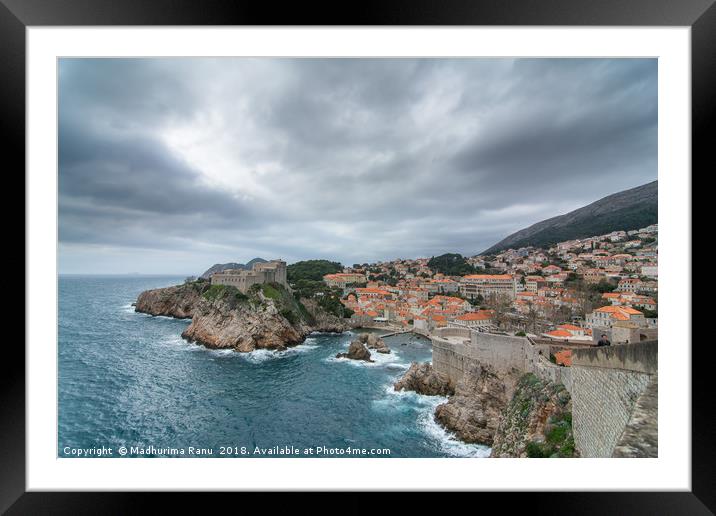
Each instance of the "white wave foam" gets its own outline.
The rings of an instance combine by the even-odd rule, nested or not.
[[[319,346],[314,344],[308,344],[304,343],[281,351],[262,349],[258,349],[250,352],[242,353],[237,353],[241,358],[251,363],[261,363],[270,360],[280,359],[284,357],[302,353],[309,352],[315,349],[319,348]]]
[[[388,397],[401,403],[410,402],[416,405],[427,407],[434,409],[438,405],[447,401],[448,398],[444,396],[429,396],[417,393],[413,391],[405,390],[398,391],[394,389],[393,383],[389,383],[384,386],[384,390]]]
[[[409,408],[414,408],[418,410],[417,423],[422,432],[435,442],[438,448],[449,456],[458,457],[471,457],[480,458],[489,457],[492,449],[483,445],[462,443],[450,432],[445,429],[435,420],[434,415],[435,408],[449,399],[444,396],[430,396],[419,394],[413,391],[395,391],[392,383],[385,386],[386,397],[374,402],[374,406],[379,409],[402,410]]]
[[[308,339],[302,344],[280,351],[264,349],[259,349],[249,352],[237,352],[230,348],[220,349],[212,349],[196,343],[190,343],[179,335],[174,335],[162,341],[163,344],[173,347],[178,347],[185,351],[204,352],[217,357],[238,357],[252,363],[259,363],[284,357],[296,354],[309,352],[321,346],[314,344],[315,339]]]
[[[448,455],[455,457],[485,458],[490,456],[491,448],[483,445],[475,444],[469,444],[459,441],[456,437],[441,426],[434,418],[434,407],[424,411],[418,416],[418,423],[421,429],[426,434],[437,442],[439,448]]]
[[[131,304],[133,303],[129,303],[125,305],[123,305],[120,307],[124,313],[138,313],[135,311],[135,307]]]
[[[397,352],[393,351],[387,354],[370,351],[372,362],[369,362],[361,360],[356,360],[343,357],[339,358],[335,356],[332,356],[324,359],[325,362],[332,363],[345,363],[360,367],[384,367],[388,369],[396,369],[405,370],[409,368],[410,364],[403,361]],[[347,352],[348,348],[348,343],[344,348],[343,352]]]
[[[213,355],[220,356],[231,356],[235,353],[233,349],[207,349],[207,353],[208,352]]]

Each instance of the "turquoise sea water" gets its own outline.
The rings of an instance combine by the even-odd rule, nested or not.
[[[248,354],[214,350],[186,342],[179,336],[190,321],[136,314],[131,305],[142,290],[181,283],[182,277],[92,277],[62,276],[59,281],[59,366],[58,457],[74,456],[76,449],[112,448],[114,457],[121,446],[127,448],[127,456],[179,456],[176,450],[212,457],[255,457],[273,450],[288,452],[293,456],[357,457],[347,449],[390,449],[389,457],[479,457],[489,455],[489,448],[460,443],[433,421],[433,410],[445,398],[393,392],[392,385],[414,361],[431,360],[430,341],[408,334],[385,339],[393,351],[390,355],[373,354],[374,364],[333,358],[346,349],[354,334],[313,334],[303,344],[283,352],[260,350]]]

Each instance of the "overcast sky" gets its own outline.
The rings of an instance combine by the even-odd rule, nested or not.
[[[657,179],[657,60],[644,59],[181,59],[61,59],[59,83],[59,228],[61,273],[200,273],[214,263],[280,257],[290,262],[321,257],[351,263],[450,253],[477,254],[517,229],[585,205],[606,195]]]

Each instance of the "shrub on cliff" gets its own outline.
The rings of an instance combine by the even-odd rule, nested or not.
[[[254,285],[249,290],[249,294],[258,301],[258,294],[259,290],[263,294],[264,298],[271,300],[279,311],[280,315],[287,319],[291,325],[295,325],[302,321],[312,325],[314,319],[298,298],[293,295],[284,285],[277,283],[266,283],[259,285]]]
[[[293,325],[300,321],[299,320],[298,316],[291,310],[287,309],[282,309],[279,313]]]
[[[553,457],[574,457],[575,453],[575,445],[572,430],[572,418],[570,412],[565,412],[549,419],[548,424],[549,429],[546,434],[544,442],[532,442],[528,443],[526,448],[527,456],[532,458]]]
[[[574,441],[572,432],[571,397],[563,385],[542,380],[532,373],[527,373],[520,378],[511,401],[502,415],[500,423],[493,445],[492,457],[576,457]]]
[[[242,293],[235,287],[226,285],[212,285],[202,293],[202,297],[207,300],[212,302],[218,299],[223,299],[231,303],[231,304],[243,302],[249,299],[246,295]]]

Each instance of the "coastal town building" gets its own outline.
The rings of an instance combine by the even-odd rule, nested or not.
[[[642,283],[641,279],[635,278],[622,278],[619,282],[616,290],[620,292],[635,292],[639,291]]]
[[[501,274],[497,275],[485,274],[477,274],[473,275],[467,275],[462,277],[460,288],[460,293],[467,298],[473,299],[479,296],[486,299],[491,296],[505,296],[510,299],[514,299],[516,294],[516,288],[514,275],[509,274]]]
[[[646,321],[643,312],[627,306],[614,306],[610,305],[599,308],[587,315],[586,320],[587,325],[593,328],[611,328],[616,322],[631,322],[646,327]]]
[[[457,326],[465,326],[474,329],[489,329],[494,327],[494,311],[490,310],[481,310],[477,312],[470,312],[456,317],[452,325]]]
[[[337,273],[333,274],[328,274],[323,277],[323,281],[330,287],[346,288],[351,285],[363,283],[366,283],[366,278],[364,274],[358,273]]]
[[[557,341],[590,343],[604,331],[615,344],[656,337],[658,296],[657,268],[658,252],[658,227],[627,232],[616,232],[557,243],[548,249],[529,247],[509,249],[493,255],[465,257],[465,261],[475,269],[475,273],[453,276],[430,268],[430,258],[402,259],[357,265],[338,274],[323,277],[327,285],[345,288],[345,294],[341,302],[353,311],[356,320],[380,326],[387,324],[394,328],[409,328],[427,334],[444,327],[472,328],[481,332],[531,332],[535,338]]]
[[[642,265],[640,271],[643,276],[646,276],[652,278],[657,278],[658,276],[658,266],[656,265]]]

